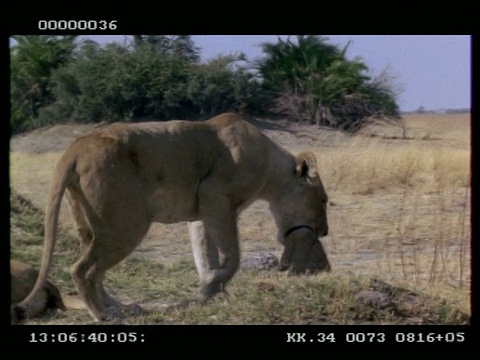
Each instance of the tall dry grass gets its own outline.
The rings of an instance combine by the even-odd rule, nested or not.
[[[339,263],[362,268],[364,272],[372,273],[419,285],[462,288],[468,293],[470,281],[470,150],[448,147],[424,138],[405,140],[387,140],[380,137],[356,137],[343,147],[317,153],[320,169],[329,169],[321,174],[334,205],[330,207],[332,231],[330,246]]]
[[[432,147],[423,140],[405,141],[397,140],[404,144],[396,145],[378,138],[368,139],[356,137],[345,147],[316,154],[320,161],[320,169],[329,169],[321,175],[327,183],[331,184],[331,190],[335,191],[341,189],[350,193],[374,191],[380,189],[393,189],[405,186],[416,186],[420,184],[425,184],[426,190],[438,191],[450,186],[460,186],[464,187],[469,185],[470,150],[464,150],[436,147]]]

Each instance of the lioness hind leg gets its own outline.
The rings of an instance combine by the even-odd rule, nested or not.
[[[91,245],[79,260],[72,266],[71,273],[78,292],[84,301],[92,317],[96,321],[122,318],[125,311],[132,313],[140,313],[140,308],[137,304],[129,305],[124,305],[109,295],[104,289],[103,282],[106,271],[125,258],[130,253],[132,249],[127,253],[124,248],[117,251],[108,247],[100,251],[95,238]],[[117,243],[120,247],[122,243],[120,239]],[[115,242],[107,242],[111,245]]]
[[[129,255],[141,241],[149,229],[150,221],[147,202],[139,188],[131,185],[136,183],[132,179],[120,175],[110,178],[111,182],[103,181],[103,197],[96,196],[91,189],[87,188],[83,191],[79,189],[76,196],[72,196],[72,208],[82,242],[82,256],[72,267],[71,272],[78,292],[84,301],[92,317],[97,321],[115,318],[121,318],[125,310],[130,312],[139,313],[138,305],[125,306],[108,295],[103,286],[103,280],[106,272]],[[120,194],[109,191],[118,187],[130,189]],[[136,220],[130,221],[133,212]]]
[[[81,205],[82,203],[82,193],[72,186],[67,193],[67,198],[71,215],[76,225],[80,240],[81,253],[84,255],[88,249],[93,240],[93,233],[90,226],[87,221],[84,211]],[[101,296],[103,306],[118,306],[120,303],[107,294],[103,286],[103,277],[98,280],[96,285],[98,294]],[[74,272],[77,270],[71,270]]]
[[[85,254],[93,239],[93,233],[90,226],[87,221],[82,206],[81,208],[82,193],[71,187],[67,193],[67,198],[71,214],[75,222],[80,239],[81,253]],[[107,307],[118,307],[124,304],[122,304],[110,296],[105,290],[103,284],[103,276],[97,283],[97,291],[100,295],[102,299],[102,304]]]
[[[138,304],[134,303],[126,305],[117,300],[107,293],[104,287],[103,282],[103,276],[97,283],[97,290],[101,297],[103,305],[108,308],[115,308],[131,314],[140,314],[143,310]]]
[[[71,268],[71,274],[77,290],[81,297],[85,303],[90,314],[96,322],[106,318],[106,309],[102,301],[101,295],[98,290],[98,284],[101,280],[105,271],[102,271],[98,268],[96,259],[92,257],[90,252],[86,252]]]
[[[111,268],[129,255],[141,241],[148,230],[150,224],[147,217],[144,217],[142,221],[138,219],[133,223],[127,225],[128,229],[106,222],[101,226],[108,230],[96,229],[94,228],[92,232],[94,236],[90,245],[85,251],[81,258],[72,268],[72,276],[76,285],[77,290],[84,300],[92,316],[96,321],[114,318],[121,318],[124,311],[139,313],[139,307],[135,305],[129,306],[125,306],[108,295],[103,286],[103,282],[106,271]],[[123,207],[127,212],[129,207]]]

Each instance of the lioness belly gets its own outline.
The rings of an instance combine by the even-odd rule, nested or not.
[[[165,223],[175,223],[181,221],[191,221],[198,220],[198,210],[196,196],[196,189],[174,186],[163,186],[154,191],[149,201],[151,217],[151,221]]]

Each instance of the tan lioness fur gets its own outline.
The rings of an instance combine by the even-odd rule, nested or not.
[[[123,310],[138,311],[136,306],[126,307],[108,295],[103,286],[105,272],[130,254],[145,236],[152,222],[170,223],[188,221],[195,263],[201,280],[203,297],[207,298],[222,290],[238,269],[240,257],[237,230],[237,218],[239,211],[256,199],[268,200],[278,228],[278,240],[286,247],[286,254],[282,258],[282,269],[291,268],[294,273],[311,272],[331,269],[319,239],[328,233],[326,209],[327,196],[319,176],[315,156],[308,151],[295,157],[278,146],[252,125],[235,114],[227,113],[203,122],[176,121],[110,125],[78,139],[66,150],[54,173],[45,221],[45,246],[40,274],[32,293],[19,305],[20,309],[29,307],[33,299],[43,286],[52,257],[61,201],[66,189],[72,214],[80,235],[82,256],[71,268],[73,280],[92,317],[97,321],[121,316]]]
[[[43,287],[33,300],[31,305],[28,309],[28,313],[19,314],[15,312],[11,312],[11,322],[13,325],[26,318],[31,318],[42,314],[47,309],[59,309],[63,311],[70,309],[80,309],[85,308],[85,304],[79,299],[60,292],[57,287],[48,281],[46,281]],[[30,265],[18,260],[10,260],[11,288],[11,304],[13,305],[18,303],[25,299],[28,294],[32,291],[38,276],[38,272]]]

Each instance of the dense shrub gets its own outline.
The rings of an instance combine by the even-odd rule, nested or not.
[[[165,120],[179,118],[197,119],[204,118],[226,111],[255,111],[260,86],[248,72],[242,69],[233,69],[233,64],[239,60],[240,56],[223,56],[204,64],[189,61],[180,57],[165,55],[160,55],[149,46],[141,46],[133,50],[117,45],[111,44],[103,48],[90,43],[81,48],[76,60],[55,72],[52,78],[53,90],[57,101],[42,112],[41,117],[47,116],[57,121],[72,119],[78,121],[136,121],[148,119]]]
[[[368,67],[359,59],[345,60],[346,47],[342,50],[325,42],[325,38],[317,36],[298,36],[296,42],[289,40],[263,44],[264,58],[251,65],[243,54],[223,55],[204,63],[200,63],[200,51],[188,35],[174,36],[134,35],[130,44],[109,43],[103,47],[92,41],[75,42],[75,36],[15,36],[16,43],[11,48],[11,123],[13,132],[19,132],[46,124],[69,121],[98,122],[186,119],[204,119],[225,111],[235,111],[245,115],[260,115],[275,112],[296,120],[355,132],[373,117],[394,117],[398,115],[398,107],[390,84],[384,74],[372,80],[367,74]]]

